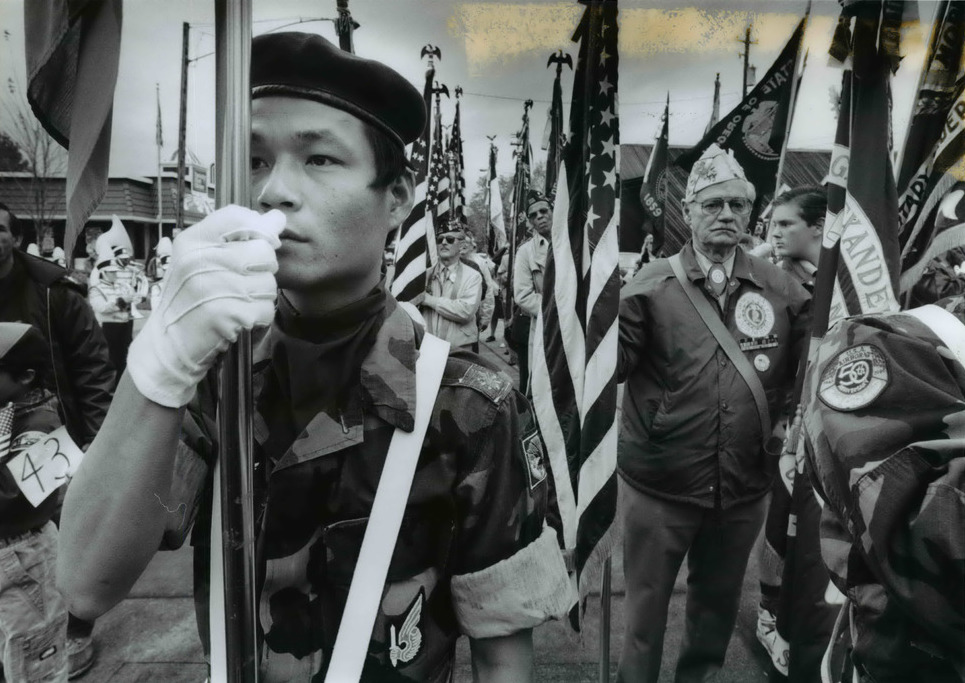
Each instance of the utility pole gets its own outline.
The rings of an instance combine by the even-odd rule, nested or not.
[[[743,39],[738,38],[743,44],[743,52],[738,55],[743,58],[743,77],[742,98],[747,96],[749,85],[749,76],[751,67],[749,63],[749,55],[750,45],[758,43],[751,40],[751,32],[752,26],[750,23],[747,28]]]
[[[184,228],[184,188],[186,165],[186,117],[187,101],[188,61],[189,23],[183,22],[183,28],[179,120],[177,158],[176,205],[174,227],[180,229]]]

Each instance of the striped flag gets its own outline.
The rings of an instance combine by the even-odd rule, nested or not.
[[[542,309],[534,326],[533,373],[534,408],[549,454],[562,520],[564,550],[572,554],[577,589],[582,600],[595,583],[614,543],[617,488],[615,470],[617,441],[616,406],[617,339],[620,278],[618,266],[619,166],[617,15],[617,0],[583,0],[586,8],[572,40],[580,43],[571,108],[569,143],[564,151],[553,219],[552,248],[547,258]]]
[[[949,249],[964,245],[949,233],[938,238],[939,204],[963,175],[965,100],[963,58],[965,54],[965,4],[945,1],[938,6],[933,34],[916,99],[916,104],[906,141],[898,178],[901,263],[900,290],[907,293],[917,283],[932,260]]]
[[[13,403],[9,403],[0,410],[0,462],[3,462],[10,452],[12,440],[12,431],[14,412],[14,407]]]
[[[468,221],[465,212],[465,173],[463,147],[461,132],[460,100],[461,88],[456,87],[456,98],[455,111],[447,155],[450,162],[450,173],[454,188],[452,195],[453,211],[454,216],[463,228],[467,227]]]
[[[34,114],[45,129],[60,145],[69,149],[66,185],[67,218],[63,249],[70,263],[78,235],[106,192],[110,149],[113,100],[119,61],[122,18],[122,0],[32,0],[24,4],[28,84],[27,97]]]
[[[390,287],[392,295],[400,301],[409,301],[426,291],[427,273],[430,266],[429,250],[430,246],[429,240],[434,240],[431,217],[427,209],[428,159],[430,132],[430,119],[427,115],[426,125],[422,135],[413,144],[410,154],[410,162],[415,170],[415,200],[413,209],[400,228],[396,246],[395,263],[395,273]],[[424,101],[427,112],[431,112],[431,98],[434,69],[431,63],[426,72],[424,91]]]
[[[429,161],[429,169],[426,201],[434,224],[440,231],[449,225],[452,215],[452,206],[450,168],[444,148],[439,100],[437,95],[433,136]]]
[[[491,143],[489,158],[489,232],[488,243],[490,256],[494,257],[497,251],[503,247],[507,241],[506,229],[504,221],[501,193],[496,167],[497,157],[497,147]]]

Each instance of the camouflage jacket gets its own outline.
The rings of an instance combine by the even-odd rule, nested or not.
[[[428,429],[370,643],[363,681],[449,681],[456,638],[462,633],[477,638],[507,635],[563,614],[568,607],[568,581],[554,531],[545,525],[549,484],[544,449],[529,404],[506,377],[469,353],[452,351]],[[287,406],[273,378],[270,337],[273,329],[255,345],[253,383],[257,398],[253,429],[256,445],[259,610],[264,681],[320,681],[324,678],[388,444],[396,428],[411,432],[414,421],[415,362],[422,333],[390,296],[386,317],[361,367],[360,380],[335,416],[320,411],[298,436],[286,435]],[[194,425],[184,433],[206,434],[190,446],[203,453],[211,453],[210,429],[196,427],[211,420],[194,411]],[[202,511],[194,545],[203,544],[207,530]],[[196,591],[206,595],[206,571],[196,573]]]
[[[861,681],[965,681],[965,327],[961,323],[965,309],[961,297],[944,308],[930,306],[905,313],[855,318],[838,323],[822,342],[806,382],[804,423],[808,464],[815,488],[823,501],[820,547],[833,582],[850,600],[852,658]]]

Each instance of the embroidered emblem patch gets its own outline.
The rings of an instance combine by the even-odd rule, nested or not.
[[[761,295],[753,292],[749,292],[742,295],[738,300],[735,307],[735,321],[740,332],[751,337],[762,337],[769,334],[774,326],[775,318],[774,311],[770,303]]]
[[[756,369],[760,372],[764,372],[768,370],[770,366],[770,360],[767,355],[763,354],[758,354],[754,359],[754,365]]]
[[[889,377],[886,359],[874,345],[862,344],[847,349],[837,354],[828,364],[822,373],[818,392],[819,397],[827,406],[840,411],[854,411],[868,406],[879,396],[889,383]]]
[[[422,633],[419,627],[425,595],[424,589],[420,588],[419,593],[410,605],[398,630],[393,622],[389,625],[389,658],[392,666],[398,669],[399,663],[406,664],[412,661],[418,654],[421,649],[422,641]]]
[[[522,439],[521,443],[527,466],[527,476],[529,481],[530,489],[534,489],[538,485],[545,480],[547,475],[546,466],[546,458],[544,445],[538,431],[534,431],[528,436]]]

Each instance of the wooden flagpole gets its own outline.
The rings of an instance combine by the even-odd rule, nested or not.
[[[217,570],[216,557],[221,556],[223,571],[223,613],[211,615],[211,681],[225,680],[231,683],[259,681],[255,589],[255,550],[253,504],[253,476],[251,419],[252,397],[250,372],[251,362],[251,339],[249,333],[242,333],[238,342],[225,353],[221,370],[219,400],[219,422],[220,450],[216,478],[221,497],[213,506],[220,509],[220,520],[212,513],[212,528],[221,527],[221,538],[212,538],[212,577]],[[216,0],[216,126],[217,136],[216,163],[217,203],[219,207],[229,204],[250,205],[249,137],[250,133],[250,60],[252,29],[251,0]],[[212,603],[217,605],[218,588],[213,580],[211,587]],[[216,633],[218,621],[223,625],[223,633]]]

